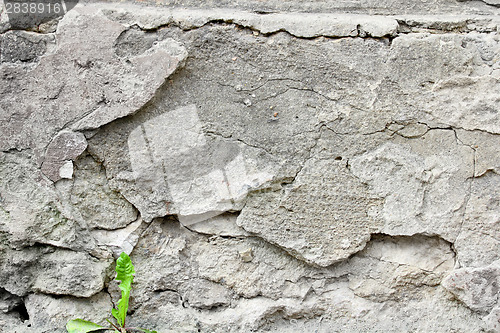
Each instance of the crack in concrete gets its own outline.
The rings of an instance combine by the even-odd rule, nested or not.
[[[493,0],[477,0],[489,6],[496,7],[496,8],[500,8],[500,2]],[[468,1],[466,0],[458,0],[461,1]],[[472,0],[467,0],[470,1]]]
[[[294,90],[310,92],[318,95],[321,97],[333,102],[335,102],[338,100],[333,99],[328,96],[324,94],[320,91],[317,91],[312,88],[305,88],[289,87],[289,90]]]
[[[255,87],[253,87],[249,89],[245,89],[244,87],[236,86],[219,82],[220,81],[214,81],[219,85],[223,87],[228,87],[233,89],[237,92],[254,92],[263,88],[268,84],[272,82],[276,82],[289,81],[300,83],[302,84],[302,81],[290,78],[270,78],[266,80],[261,84]],[[199,81],[206,82],[215,82],[211,80],[201,80]],[[265,99],[261,99],[260,101],[264,100]],[[286,87],[290,88],[288,85]],[[269,98],[273,97],[271,96],[272,97],[267,97]]]
[[[456,243],[462,232],[466,221],[467,215],[467,207],[472,194],[472,187],[475,176],[476,153],[476,152],[475,148],[470,147],[473,151],[473,166],[472,175],[469,179],[468,189],[467,190],[467,194],[465,198],[463,206],[463,210],[462,221],[459,228],[456,239],[455,239],[454,243]]]
[[[101,291],[101,292],[105,292],[109,297],[109,301],[112,309],[116,309],[117,307],[114,301],[113,302],[113,297],[111,293],[108,288],[109,284],[111,281],[109,281]]]
[[[208,135],[219,137],[233,142],[238,142],[247,146],[250,147],[261,150],[270,155],[273,155],[273,153],[265,148],[254,144],[251,144],[247,142],[242,139],[233,137],[232,133],[228,136],[225,136],[222,134],[215,131],[209,130],[205,130],[204,133]]]
[[[468,145],[463,142],[459,137],[457,132],[457,128],[451,127],[451,130],[453,130],[457,143],[463,146],[470,148],[472,151],[472,171],[471,175],[468,179],[468,186],[466,195],[463,203],[461,207],[456,210],[457,211],[461,210],[463,207],[462,220],[458,229],[457,235],[453,243],[454,244],[456,243],[462,233],[467,216],[467,206],[472,194],[472,186],[475,178],[476,170],[477,152],[476,148],[472,145]],[[457,262],[460,267],[460,264],[457,256]]]
[[[320,123],[317,132],[317,137],[313,139],[315,139],[314,143],[310,148],[308,152],[308,156],[306,158],[305,157],[303,162],[299,164],[299,167],[297,171],[294,175],[289,178],[291,179],[282,180],[281,186],[283,187],[283,184],[290,185],[294,183],[296,179],[303,170],[307,162],[313,158],[314,158],[313,153],[313,151],[317,146],[320,140],[321,140],[322,132],[326,126],[324,123]]]

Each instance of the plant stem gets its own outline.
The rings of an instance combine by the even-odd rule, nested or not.
[[[106,319],[117,331],[122,332],[122,329],[114,324],[108,319]]]

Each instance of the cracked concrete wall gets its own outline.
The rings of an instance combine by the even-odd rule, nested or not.
[[[119,1],[81,2],[63,17],[34,27],[12,27],[3,11],[0,20],[0,332],[65,332],[65,322],[76,317],[103,323],[121,294],[113,279],[114,260],[123,251],[129,253],[137,270],[129,314],[131,324],[168,332],[500,332],[500,176],[500,22],[499,1],[308,1],[151,1],[136,3]]]

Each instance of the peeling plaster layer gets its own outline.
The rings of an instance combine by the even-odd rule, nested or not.
[[[401,33],[418,32],[468,32],[472,31],[487,32],[493,32],[497,30],[500,22],[497,16],[491,15],[478,16],[474,15],[451,15],[447,13],[443,15],[420,15],[380,16],[357,14],[328,13],[279,13],[259,14],[251,12],[227,9],[214,9],[210,10],[198,9],[156,9],[152,11],[133,12],[124,8],[116,9],[110,7],[107,9],[103,9],[103,13],[110,18],[124,24],[135,25],[145,30],[153,30],[170,25],[175,25],[184,30],[190,30],[199,28],[209,23],[223,22],[240,26],[264,34],[271,34],[283,31],[290,33],[293,37],[302,38],[329,37],[333,38],[350,37],[394,37]]]
[[[388,17],[377,18],[372,16],[358,15],[326,14],[322,13],[316,14],[294,13],[262,15],[246,12],[231,10],[176,10],[143,14],[131,14],[124,10],[103,10],[107,16],[123,23],[136,24],[141,28],[147,30],[152,30],[162,26],[174,24],[185,30],[189,30],[201,27],[210,22],[222,21],[227,23],[231,23],[266,34],[275,33],[279,31],[286,31],[297,38],[312,38],[321,36],[328,37],[357,37],[362,32],[367,36],[377,37],[394,36],[397,32],[398,24],[396,20]]]

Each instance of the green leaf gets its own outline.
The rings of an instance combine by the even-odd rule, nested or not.
[[[117,309],[112,309],[112,314],[117,321],[120,327],[125,327],[125,320],[129,304],[129,300],[131,288],[135,272],[135,270],[130,258],[125,252],[122,252],[120,256],[117,260],[116,270],[117,274],[116,280],[121,281],[119,287],[121,290],[121,294],[122,296],[118,303]]]
[[[106,328],[92,322],[81,320],[83,319],[74,319],[76,320],[71,320],[67,323],[66,328],[68,332],[69,333],[82,333],[93,332],[101,330]]]
[[[143,332],[146,333],[157,333],[157,331],[149,330],[141,328],[137,328],[135,329]]]

